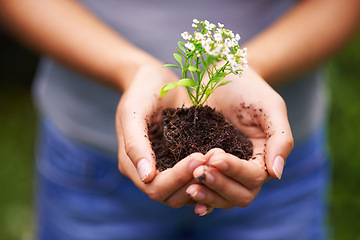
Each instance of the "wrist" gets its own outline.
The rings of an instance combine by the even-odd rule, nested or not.
[[[140,69],[145,66],[153,66],[153,67],[161,69],[162,65],[162,63],[158,60],[150,55],[140,50],[136,50],[127,57],[124,63],[120,64],[120,66],[117,66],[115,72],[115,76],[116,88],[121,91],[126,91],[131,85],[135,76]]]

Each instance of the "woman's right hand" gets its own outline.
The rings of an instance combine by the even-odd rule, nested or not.
[[[116,126],[119,150],[118,148],[119,169],[121,173],[130,178],[138,188],[144,192],[152,199],[156,201],[162,202],[171,207],[177,208],[191,202],[189,197],[186,193],[186,188],[196,181],[193,178],[193,170],[197,167],[205,163],[205,156],[199,153],[195,153],[188,156],[173,167],[162,172],[157,172],[156,167],[155,157],[148,134],[148,125],[151,120],[155,121],[161,118],[161,110],[167,107],[180,107],[188,101],[188,97],[184,88],[177,88],[172,90],[167,95],[160,99],[159,94],[162,87],[167,83],[178,81],[177,77],[168,68],[161,68],[161,64],[155,65],[145,65],[139,68],[131,84],[122,96],[117,109],[116,118]]]

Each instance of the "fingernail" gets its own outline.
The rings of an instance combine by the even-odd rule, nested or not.
[[[201,207],[201,209],[197,214],[197,215],[202,217],[203,216],[207,215],[210,211],[210,207],[209,207],[205,205]],[[203,213],[198,213],[201,212]]]
[[[277,157],[276,155],[273,166],[273,170],[278,179],[281,179],[282,175],[285,162],[283,158],[279,155]]]
[[[204,173],[206,177],[204,178],[206,178],[206,182],[209,184],[213,183],[215,178],[214,177],[213,175],[208,172],[206,172]]]
[[[192,199],[196,201],[200,201],[204,199],[205,199],[205,193],[201,191],[198,191],[195,186],[190,186],[187,190],[186,192]]]
[[[192,198],[196,195],[197,191],[195,187],[191,186],[186,190],[186,193]]]
[[[146,158],[142,158],[138,163],[137,166],[137,171],[142,181],[144,181],[149,175],[151,173],[152,167],[150,163]]]
[[[195,170],[194,169],[201,165],[205,163],[205,161],[201,160],[192,160],[189,165],[189,169],[191,172]]]
[[[203,182],[209,183],[213,183],[215,178],[214,177],[213,175],[209,173],[208,168],[209,167],[205,166],[200,168],[195,169],[193,174],[195,179],[200,183],[205,183]]]

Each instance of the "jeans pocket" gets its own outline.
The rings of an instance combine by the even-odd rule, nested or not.
[[[77,191],[92,193],[106,193],[115,189],[123,177],[118,170],[116,158],[112,156],[69,139],[61,134],[54,126],[49,123],[43,123],[41,129],[40,138],[38,143],[37,162],[38,172],[46,179],[58,185]]]

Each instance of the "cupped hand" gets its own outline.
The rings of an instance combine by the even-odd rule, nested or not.
[[[147,65],[140,68],[137,72],[129,88],[124,92],[117,109],[116,118],[116,127],[119,147],[118,152],[118,165],[121,173],[131,179],[137,187],[147,194],[150,198],[156,201],[162,202],[174,208],[180,207],[191,202],[185,191],[190,184],[195,182],[192,175],[193,170],[198,166],[205,163],[205,159],[204,155],[199,153],[190,155],[174,167],[159,173],[156,169],[155,156],[148,135],[148,124],[150,120],[161,119],[161,109],[168,107],[179,107],[186,103],[188,98],[185,90],[180,88],[174,89],[160,100],[159,95],[160,91],[164,84],[178,80],[176,76],[168,69],[161,68],[161,65]]]
[[[234,82],[217,89],[215,93],[209,98],[208,104],[224,114],[225,117],[250,138],[254,146],[252,158],[248,161],[240,159],[219,149],[212,150],[206,154],[207,164],[197,167],[192,175],[202,184],[193,184],[187,189],[187,193],[198,203],[195,207],[195,212],[202,215],[206,212],[204,206],[229,209],[236,206],[244,207],[250,204],[259,192],[262,185],[270,176],[280,180],[286,159],[293,147],[293,139],[287,116],[286,106],[283,100],[264,80],[251,69],[246,69],[241,78],[231,75],[227,77]]]

